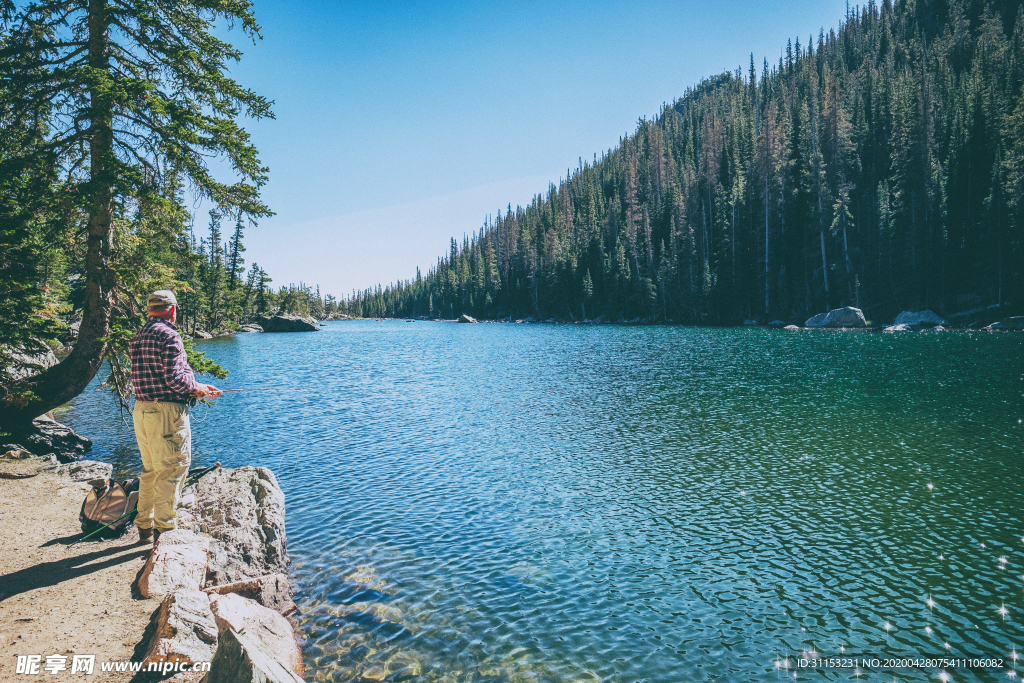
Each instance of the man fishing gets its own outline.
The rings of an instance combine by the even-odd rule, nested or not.
[[[142,541],[157,540],[162,532],[176,528],[176,507],[191,460],[191,439],[189,406],[195,399],[216,398],[223,392],[213,386],[197,383],[192,369],[188,364],[184,345],[175,325],[177,310],[176,296],[170,290],[158,290],[149,295],[147,306],[147,321],[130,343],[131,373],[136,402],[133,414],[134,426],[143,465],[138,502],[138,514],[135,521]]]

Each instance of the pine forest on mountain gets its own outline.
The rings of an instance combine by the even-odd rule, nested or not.
[[[1019,306],[1024,286],[1024,98],[1024,20],[1019,1],[987,0],[889,0],[851,9],[837,30],[789,42],[778,62],[755,64],[705,80],[599,158],[586,161],[526,207],[508,208],[451,249],[425,276],[352,294],[341,306],[356,317],[455,317],[463,313],[483,318],[638,319],[667,322],[734,324],[745,319],[801,321],[813,314],[844,305],[861,307],[869,319],[891,319],[898,311],[929,308],[948,313],[1009,302]]]

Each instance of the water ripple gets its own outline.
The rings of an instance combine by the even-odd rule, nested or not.
[[[1024,653],[1024,498],[1022,336],[963,333],[900,336],[831,332],[795,334],[774,330],[348,322],[330,324],[318,335],[247,335],[204,342],[202,348],[233,371],[225,387],[276,386],[307,391],[229,395],[195,427],[196,460],[272,466],[287,493],[289,542],[307,664],[316,681],[538,682],[761,681],[809,651],[828,656],[856,652],[878,656],[941,655],[1006,657],[1013,647]],[[138,467],[131,432],[111,422],[109,398],[90,390],[63,417],[97,441],[96,453],[126,471]],[[902,670],[900,680],[931,680],[937,671]],[[822,672],[823,680],[846,680],[852,672]]]

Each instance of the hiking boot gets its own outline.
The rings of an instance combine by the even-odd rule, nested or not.
[[[152,538],[154,533],[154,529],[150,528],[139,528],[139,538],[140,542],[148,541]]]
[[[160,537],[162,533],[162,531],[158,529],[154,529],[153,532],[154,540],[153,538],[154,544],[158,543]]]

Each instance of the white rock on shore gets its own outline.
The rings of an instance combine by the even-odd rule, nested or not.
[[[298,673],[302,672],[301,657],[292,628],[287,619],[275,611],[235,594],[230,593],[225,595],[210,595],[210,606],[221,637],[229,628],[238,633],[245,633],[249,638],[256,639],[279,659],[287,668]]]
[[[218,630],[211,608],[209,596],[201,591],[182,589],[167,596],[161,604],[158,614],[156,628],[144,661],[146,665],[152,662],[177,661],[190,663],[211,661],[217,648]]]
[[[211,538],[202,537],[187,529],[175,529],[162,533],[144,567],[138,582],[140,591],[144,597],[162,597],[182,588],[195,591],[201,590],[206,578]]]
[[[862,328],[866,326],[866,321],[861,310],[853,307],[842,307],[844,308],[833,309],[826,313],[817,314],[806,321],[805,327],[810,328]]]
[[[250,466],[236,469],[218,469],[204,476],[197,483],[186,488],[186,492],[195,494],[195,503],[187,508],[178,508],[179,527],[196,528],[213,539],[210,549],[207,584],[222,585],[273,574],[286,573],[289,563],[285,530],[285,506],[284,495],[270,469]]]

